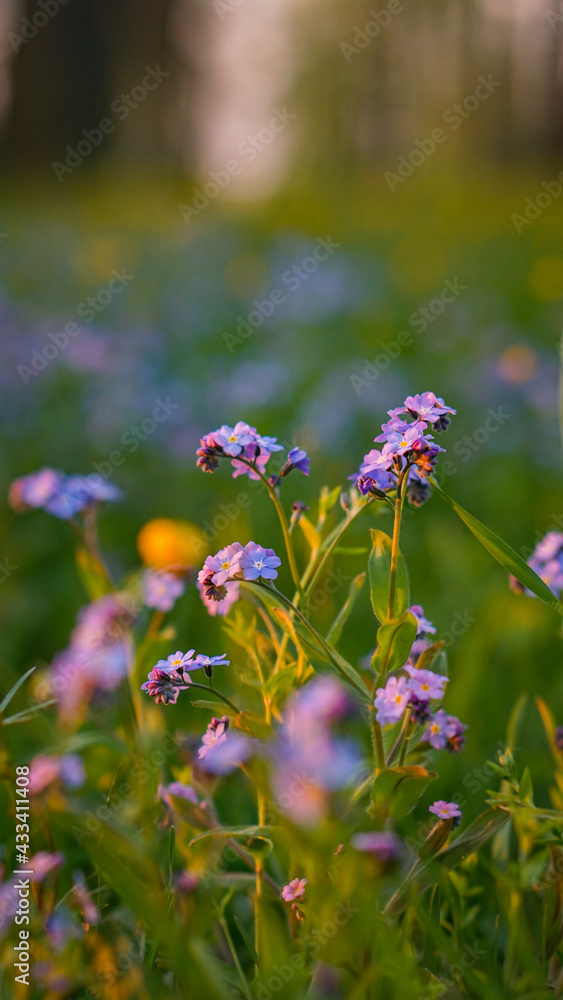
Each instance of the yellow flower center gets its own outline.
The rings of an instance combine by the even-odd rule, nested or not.
[[[229,441],[231,442],[235,442],[237,439],[236,440],[236,435],[232,435],[229,437]]]
[[[399,704],[400,704],[402,699],[400,695],[397,695],[395,699],[396,703]]]
[[[225,571],[226,570],[229,568],[229,563],[230,562],[227,561],[223,562],[222,567]]]
[[[422,686],[421,684],[422,690],[427,691],[431,690],[428,684],[423,684]]]

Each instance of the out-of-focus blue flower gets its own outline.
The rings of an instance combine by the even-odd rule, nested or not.
[[[179,781],[174,781],[167,786],[159,785],[157,791],[157,797],[166,804],[168,808],[173,809],[174,805],[171,798],[172,795],[182,799],[195,805],[201,805],[199,798],[194,788]]]
[[[352,845],[356,850],[372,854],[383,864],[387,864],[398,861],[401,856],[403,848],[402,842],[397,835],[390,831],[374,831],[370,832],[358,833],[352,836],[351,841]]]
[[[9,499],[12,506],[15,510],[22,511],[43,507],[59,490],[64,480],[64,474],[47,466],[38,471],[27,476],[16,479],[10,486]]]
[[[563,589],[563,533],[558,531],[550,531],[539,541],[528,561],[529,565],[557,597]],[[535,597],[533,593],[522,585],[515,577],[510,576],[510,586],[517,593],[524,593],[528,596]]]
[[[55,782],[60,782],[68,788],[78,788],[83,784],[86,778],[84,766],[81,758],[76,754],[66,754],[59,756],[39,755],[30,761],[29,786],[31,794],[38,794]]]
[[[334,678],[316,677],[292,697],[286,708],[286,721],[270,750],[274,766],[273,781],[278,806],[300,825],[309,826],[319,822],[328,811],[330,794],[353,783],[363,769],[363,761],[355,745],[350,741],[332,734],[328,725],[349,709],[350,702],[342,686]]]
[[[185,585],[183,581],[173,573],[149,569],[145,573],[143,579],[144,602],[146,606],[165,613],[171,610],[178,598],[184,593]]]
[[[10,487],[9,498],[14,509],[22,511],[41,507],[50,513],[62,519],[71,519],[87,507],[103,501],[114,501],[121,497],[121,491],[114,485],[105,481],[99,474],[66,476],[52,469],[46,468],[28,476],[15,480]]]

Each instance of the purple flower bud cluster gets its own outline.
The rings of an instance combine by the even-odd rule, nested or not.
[[[387,411],[391,419],[382,425],[381,433],[373,440],[384,445],[380,450],[375,448],[365,455],[358,474],[351,476],[362,494],[378,496],[396,487],[399,475],[407,471],[407,500],[417,507],[427,500],[430,494],[429,475],[433,472],[439,453],[445,450],[435,443],[433,433],[427,433],[429,424],[434,432],[444,431],[450,424],[450,416],[456,412],[432,392],[425,392],[420,395],[408,396],[402,407]]]
[[[538,543],[528,561],[529,565],[540,578],[544,581],[554,594],[559,595],[563,589],[563,533],[554,530],[547,533]],[[525,588],[515,577],[510,576],[510,586],[516,593],[524,593],[532,598],[535,594]]]
[[[148,675],[148,680],[141,685],[141,689],[147,692],[150,697],[154,697],[155,703],[176,704],[180,691],[188,688],[191,683],[190,672],[201,669],[208,673],[216,666],[231,664],[223,654],[210,657],[203,654],[196,654],[193,648],[184,653],[180,650],[168,656],[166,660],[160,659]]]
[[[256,429],[243,421],[238,421],[233,428],[223,424],[218,430],[202,436],[200,447],[197,451],[197,464],[204,472],[215,472],[222,458],[229,458],[234,471],[233,478],[246,474],[252,479],[257,480],[265,474],[267,464],[273,452],[284,451],[284,446],[277,442],[277,438],[260,435]],[[271,477],[275,486],[295,468],[306,475],[310,475],[309,458],[304,450],[296,447],[290,450],[288,457],[278,476]]]
[[[239,542],[235,542],[220,550],[216,555],[207,557],[202,568],[198,574],[198,583],[203,590],[204,599],[219,602],[225,601],[233,593],[229,588],[234,582],[241,579],[252,581],[259,579],[274,580],[277,576],[277,569],[281,564],[281,560],[271,548],[265,548],[252,541],[243,546]]]
[[[103,501],[116,501],[122,496],[121,491],[115,486],[107,482],[98,474],[91,474],[87,476],[73,475],[68,476],[59,471],[46,467],[36,472],[14,480],[10,487],[9,498],[12,507],[20,513],[33,509],[42,508],[53,515],[62,519],[70,520],[85,509]]]
[[[410,707],[412,720],[420,725],[429,725],[421,738],[435,748],[459,752],[464,744],[464,733],[467,727],[454,716],[449,715],[441,708],[433,715],[430,703],[442,700],[448,680],[446,676],[416,665],[419,657],[430,644],[427,637],[436,631],[435,626],[426,618],[422,606],[414,605],[409,610],[417,620],[417,635],[410,652],[408,660],[403,669],[407,675],[391,675],[385,685],[377,689],[374,703],[376,710],[376,720],[382,726],[395,724],[402,718],[406,708]]]

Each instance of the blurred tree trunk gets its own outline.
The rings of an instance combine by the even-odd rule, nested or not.
[[[103,118],[111,118],[116,130],[104,137],[99,154],[106,156],[109,150],[121,159],[145,163],[174,155],[167,142],[166,125],[166,106],[174,102],[178,61],[168,24],[174,0],[67,0],[46,23],[34,32],[33,21],[26,31],[32,38],[13,41],[12,97],[1,141],[2,162],[24,168],[42,170],[54,160],[63,161],[67,144],[75,150],[84,130],[96,129]],[[148,67],[170,74],[126,115],[111,109],[111,105],[140,85]],[[33,0],[21,9],[15,20],[15,34],[21,36],[23,18],[32,19],[41,8]],[[190,30],[197,31],[198,17],[190,21]],[[54,8],[59,0],[43,0]],[[194,5],[191,0],[182,0],[183,7]],[[92,162],[99,151],[93,150]]]

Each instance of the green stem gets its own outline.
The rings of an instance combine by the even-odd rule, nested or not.
[[[306,592],[310,594],[316,583],[333,550],[344,532],[371,503],[374,499],[370,498],[363,504],[352,514],[343,519],[341,523],[334,529],[328,545],[326,549],[321,549],[318,555],[321,557],[316,566],[314,561],[308,568],[312,574],[309,581],[307,570],[302,581],[304,588],[306,585]]]
[[[298,592],[302,595],[302,588],[291,537],[283,508],[275,489],[270,483],[268,479],[260,470],[254,461],[252,462],[239,456],[238,460],[249,466],[259,477],[265,486],[276,508],[283,534],[291,573],[294,584]]]
[[[407,725],[408,725],[410,710],[407,708],[400,731],[387,758],[387,767],[389,767],[392,763],[396,753],[403,739]]]
[[[376,774],[385,768],[385,754],[381,727],[376,719],[375,707],[370,704],[370,719],[372,735],[376,761]]]
[[[264,953],[264,942],[266,930],[262,917],[264,890],[264,858],[258,854],[255,858],[256,879],[255,902],[255,950],[259,961],[262,960]],[[262,828],[265,824],[267,807],[265,794],[258,788],[257,793],[258,815],[258,825]],[[260,970],[257,965],[256,971],[256,975],[259,975]]]
[[[394,618],[397,573],[399,554],[399,547],[402,513],[404,500],[403,485],[410,466],[407,466],[400,475],[397,486],[397,492],[395,504],[395,514],[393,531],[390,572],[388,604],[388,611],[387,616],[389,621]]]
[[[410,736],[410,719],[411,711],[408,707],[405,714],[404,732],[399,761],[399,767],[403,766],[407,753]]]
[[[218,921],[222,929],[241,983],[242,990],[247,1000],[252,1000],[252,996],[249,985],[247,981],[240,963],[237,952],[232,939],[226,918],[222,914],[218,916]]]

